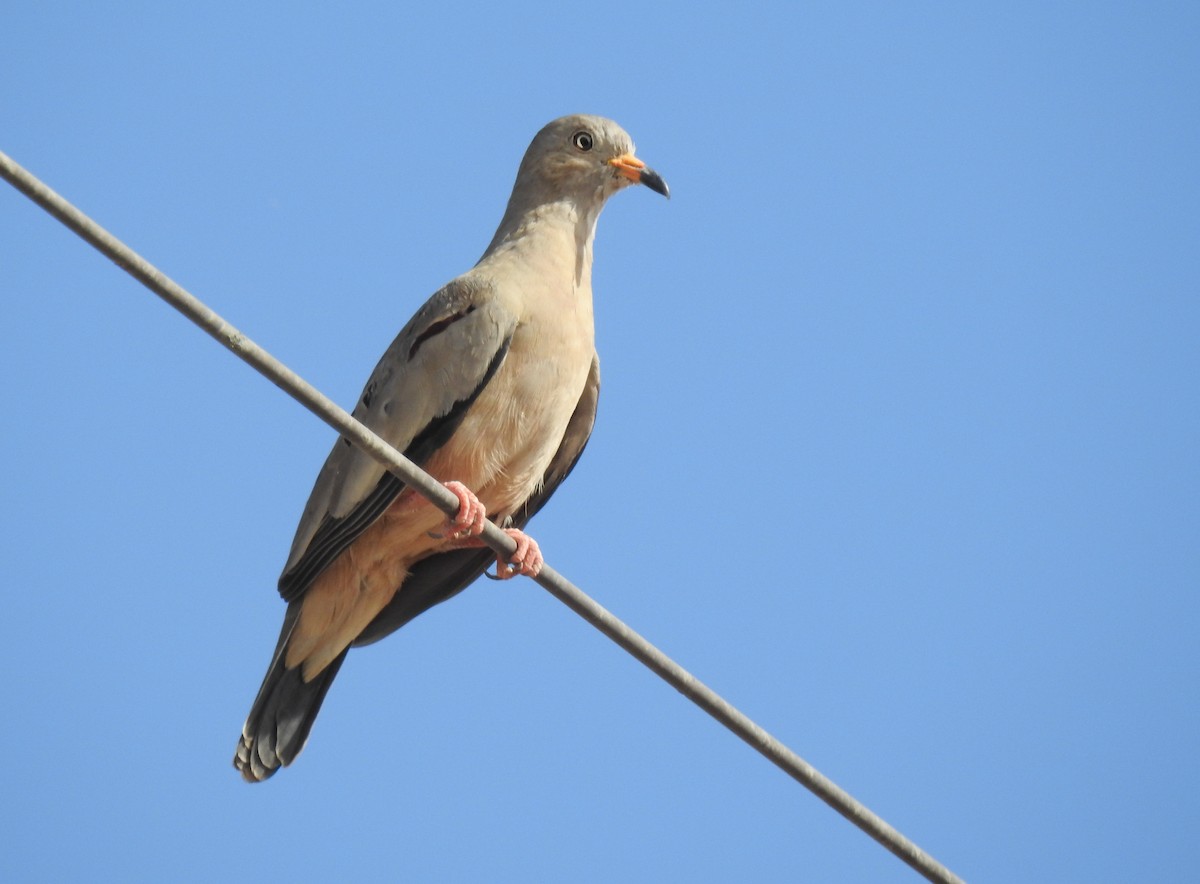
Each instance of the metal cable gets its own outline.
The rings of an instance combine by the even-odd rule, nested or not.
[[[0,151],[0,176],[300,403],[344,437],[352,441],[448,515],[455,516],[460,503],[451,492],[307,382],[6,155]],[[760,753],[930,881],[953,884],[962,880],[768,733],[547,564],[535,581]],[[515,552],[516,543],[489,521],[481,538],[491,548],[506,557]]]

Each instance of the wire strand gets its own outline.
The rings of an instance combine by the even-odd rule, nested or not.
[[[451,517],[459,507],[457,497],[331,400],[5,154],[0,151],[0,176],[293,398],[344,437],[350,440]],[[962,880],[658,649],[547,564],[535,581],[778,767],[931,882],[962,884]],[[490,548],[507,557],[515,551],[515,542],[489,521],[481,538]]]

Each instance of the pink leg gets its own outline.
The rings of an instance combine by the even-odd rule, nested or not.
[[[544,559],[537,542],[519,529],[508,528],[503,531],[517,543],[517,549],[506,563],[501,556],[497,555],[497,578],[503,580],[519,575],[536,577],[544,564]]]
[[[463,484],[456,481],[442,483],[449,490],[458,498],[460,506],[457,514],[453,519],[447,518],[451,531],[451,535],[457,537],[477,536],[483,532],[487,513],[485,506],[472,491]]]
[[[453,519],[447,518],[450,529],[449,536],[456,548],[467,548],[480,547],[484,545],[478,537],[483,531],[486,520],[486,507],[470,489],[460,482],[450,481],[443,484],[459,499],[460,505],[459,511]],[[516,542],[517,548],[508,561],[497,555],[497,579],[506,580],[518,575],[536,577],[544,564],[544,558],[536,541],[520,529],[508,528],[503,531]]]

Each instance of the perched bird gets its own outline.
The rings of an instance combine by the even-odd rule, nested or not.
[[[636,157],[630,136],[612,120],[577,114],[552,121],[536,135],[522,159],[508,206],[480,262],[434,294],[400,332],[372,372],[353,415],[449,488],[460,500],[459,513],[451,520],[343,438],[336,442],[315,483],[278,585],[288,606],[274,655],[243,729],[233,763],[248,782],[262,781],[295,759],[304,746],[325,695],[351,647],[377,642],[432,606],[460,592],[484,571],[493,556],[479,541],[485,515],[507,530],[519,547],[509,562],[497,561],[497,576],[537,575],[542,553],[521,530],[573,468],[592,432],[600,376],[594,342],[591,272],[596,221],[608,197],[635,182],[669,197],[665,181]]]

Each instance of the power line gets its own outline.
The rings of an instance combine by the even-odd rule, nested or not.
[[[437,481],[204,304],[0,151],[0,176],[8,182],[321,419],[446,513],[455,516],[459,506],[457,498]],[[545,564],[535,581],[756,750],[926,878],[940,884],[962,884],[962,880],[780,742],[553,569]],[[489,521],[481,538],[491,548],[506,557],[515,552],[515,542]]]

